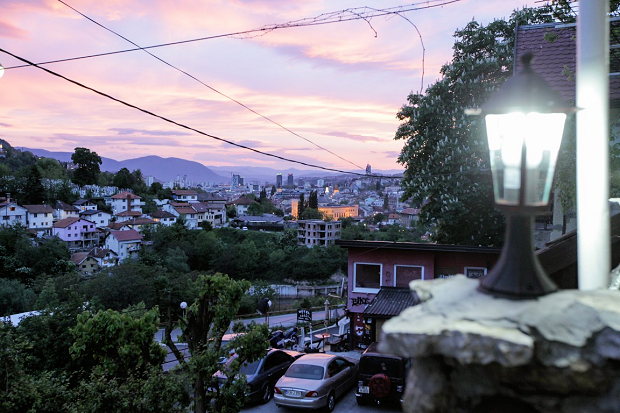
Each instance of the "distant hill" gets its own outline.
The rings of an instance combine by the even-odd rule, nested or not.
[[[213,182],[217,183],[228,182],[230,178],[221,176],[217,174],[202,164],[194,161],[190,161],[178,158],[164,158],[157,156],[147,156],[143,157],[119,161],[109,158],[101,157],[102,160],[101,171],[116,172],[122,168],[126,168],[132,171],[137,169],[141,170],[144,176],[153,176],[159,180],[166,182],[174,180],[178,176],[187,175],[189,180],[197,182]],[[66,162],[71,161],[72,152],[54,152],[41,149],[23,148],[19,148],[23,150],[29,151],[38,156],[51,158]]]

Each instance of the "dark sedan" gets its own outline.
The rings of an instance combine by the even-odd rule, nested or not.
[[[239,373],[245,375],[247,380],[246,397],[246,401],[264,403],[268,402],[273,396],[274,386],[277,381],[287,370],[290,365],[296,360],[305,354],[291,350],[275,349],[270,349],[266,356],[252,363],[244,363],[240,368]],[[226,380],[226,376],[219,371],[216,375],[220,381]],[[236,356],[233,356],[226,364],[232,363]]]

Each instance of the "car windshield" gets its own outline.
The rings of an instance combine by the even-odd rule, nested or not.
[[[247,362],[243,363],[239,370],[239,372],[244,374],[247,375],[251,375],[255,374],[259,365],[260,361],[261,360],[257,360],[257,361],[250,363]]]
[[[292,364],[289,368],[285,374],[286,377],[316,380],[322,380],[324,373],[324,368],[320,366],[311,365],[307,364]]]
[[[359,368],[360,373],[371,374],[382,373],[392,377],[402,377],[404,374],[402,361],[396,359],[371,357],[361,357]]]

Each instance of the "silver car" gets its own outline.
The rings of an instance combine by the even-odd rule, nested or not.
[[[274,388],[274,400],[276,405],[312,409],[326,408],[329,412],[335,408],[336,399],[345,394],[354,384],[358,366],[358,361],[335,355],[320,353],[306,355],[292,363],[284,375],[279,379]]]

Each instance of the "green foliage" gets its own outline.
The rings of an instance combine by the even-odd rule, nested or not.
[[[318,195],[316,190],[312,191],[311,191],[309,196],[308,203],[307,207],[313,209],[318,210]]]
[[[551,22],[550,9],[538,9],[527,9],[513,13],[509,21],[496,20],[486,26],[473,21],[455,33],[453,60],[441,68],[442,78],[426,90],[425,94],[412,93],[408,97],[408,103],[402,107],[397,116],[403,122],[397,130],[395,139],[406,140],[398,161],[406,166],[403,182],[404,197],[421,206],[421,222],[434,230],[433,240],[442,243],[492,246],[501,244],[503,219],[494,209],[486,145],[480,119],[466,117],[463,108],[478,107],[487,100],[488,96],[512,74],[514,31],[516,24]]]
[[[77,316],[77,325],[69,330],[75,339],[70,349],[72,358],[82,371],[91,371],[95,368],[104,375],[119,378],[126,378],[134,374],[142,374],[146,372],[152,367],[159,367],[164,360],[165,352],[153,339],[159,321],[157,308],[140,314],[122,313],[111,310],[100,311],[94,314],[88,311]]]
[[[317,209],[309,207],[308,207],[303,210],[303,212],[299,219],[305,220],[316,219],[323,219],[324,217],[322,213]]]
[[[102,161],[96,152],[91,152],[89,149],[81,147],[76,147],[74,152],[71,157],[73,163],[76,164],[76,168],[73,172],[72,181],[77,185],[82,186],[90,184],[95,184],[97,183]]]
[[[17,198],[18,203],[25,205],[41,204],[45,201],[46,195],[46,191],[42,184],[42,177],[37,165],[32,165],[27,170],[23,179],[23,184]]]
[[[47,158],[41,158],[37,160],[36,165],[42,178],[49,179],[59,179],[64,180],[68,179],[68,176],[66,170],[59,161],[55,159]]]
[[[36,300],[36,296],[34,292],[19,281],[15,280],[0,278],[0,317],[31,310]]]

